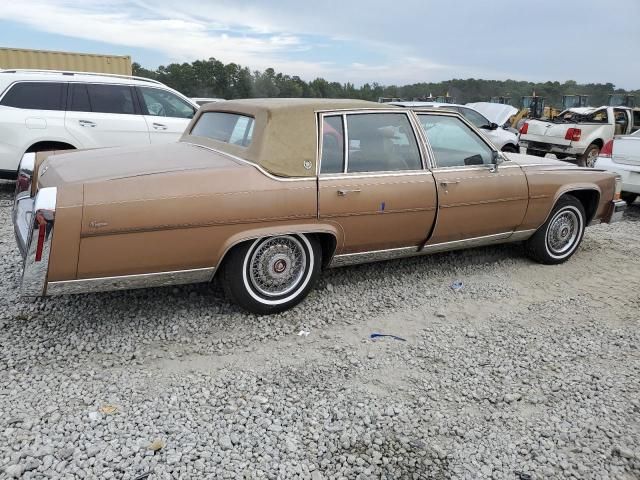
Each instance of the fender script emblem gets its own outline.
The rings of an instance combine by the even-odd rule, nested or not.
[[[101,228],[109,225],[107,224],[109,223],[105,222],[91,221],[88,225],[92,228]]]

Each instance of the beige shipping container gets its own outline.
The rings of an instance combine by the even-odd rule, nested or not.
[[[0,48],[0,69],[33,69],[56,70],[74,71],[131,75],[132,71],[131,56],[122,56],[53,51],[10,48]]]

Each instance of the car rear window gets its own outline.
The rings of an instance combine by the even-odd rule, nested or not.
[[[244,147],[249,146],[251,142],[254,128],[254,118],[247,116],[233,113],[223,112],[205,112],[200,117],[194,126],[191,131],[191,135],[196,136],[204,137],[219,141]]]
[[[65,106],[64,95],[66,84],[53,82],[21,82],[12,86],[2,99],[0,104],[4,106],[27,109],[46,110],[64,110]]]

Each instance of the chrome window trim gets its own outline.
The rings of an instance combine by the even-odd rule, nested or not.
[[[322,181],[329,180],[357,179],[364,178],[391,177],[418,176],[430,176],[434,174],[428,170],[408,170],[406,171],[392,171],[370,172],[359,172],[345,173],[321,174],[318,179]]]
[[[216,267],[203,268],[141,274],[83,279],[64,281],[48,282],[46,291],[46,295],[60,295],[134,289],[206,282],[212,281]]]
[[[179,142],[187,144],[197,147],[212,151],[219,154],[226,156],[234,160],[253,167],[258,170],[266,176],[274,180],[285,182],[300,181],[316,181],[316,176],[298,177],[279,177],[272,174],[267,171],[259,165],[229,153],[210,147],[182,140]]]
[[[329,268],[334,268],[351,265],[418,256],[460,249],[478,247],[488,245],[513,242],[525,240],[530,237],[535,233],[535,229],[527,230],[504,232],[502,233],[428,245],[421,248],[417,246],[362,252],[347,254],[335,255],[329,265]]]

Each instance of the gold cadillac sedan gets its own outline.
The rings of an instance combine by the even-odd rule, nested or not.
[[[525,250],[532,259],[549,265],[564,262],[578,249],[587,224],[620,220],[626,204],[620,200],[620,182],[615,175],[602,171],[575,167],[563,162],[498,151],[481,133],[457,113],[444,110],[410,110],[362,101],[302,99],[233,100],[202,106],[179,141],[175,144],[25,155],[20,168],[13,215],[17,242],[24,258],[21,293],[30,297],[203,282],[219,277],[228,296],[249,311],[265,315],[293,307],[306,297],[321,269],[504,242],[524,242]]]

